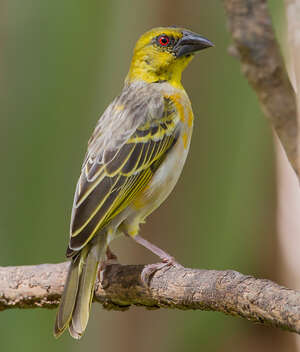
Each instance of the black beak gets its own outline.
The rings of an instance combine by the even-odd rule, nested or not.
[[[183,37],[180,39],[178,41],[174,47],[174,52],[177,58],[186,55],[191,54],[204,49],[215,46],[214,45],[214,44],[206,38],[199,35],[195,33],[187,31],[183,31]]]

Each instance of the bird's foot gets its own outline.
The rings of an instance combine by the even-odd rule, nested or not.
[[[159,271],[164,268],[170,268],[174,266],[181,266],[173,257],[169,256],[167,257],[162,259],[162,262],[157,263],[153,264],[149,264],[145,266],[141,274],[141,280],[144,285],[144,286],[149,287],[151,279],[156,272]]]
[[[108,246],[107,245],[106,253],[107,261],[110,261],[110,264],[118,264],[118,259],[116,255],[112,252]]]
[[[107,247],[106,254],[106,260],[101,261],[99,265],[98,274],[98,278],[99,282],[104,289],[108,284],[107,280],[105,280],[105,273],[108,266],[114,264],[119,264],[117,257],[110,249],[111,248]]]

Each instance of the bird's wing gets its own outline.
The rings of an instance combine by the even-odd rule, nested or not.
[[[84,162],[80,178],[77,185],[74,202],[71,225],[71,233],[68,254],[71,255],[82,248],[100,230],[113,218],[125,208],[148,183],[162,160],[175,143],[179,135],[180,123],[176,109],[171,100],[161,97],[151,97],[147,103],[131,99],[123,104],[120,97],[114,101],[104,114],[90,141],[87,155]]]

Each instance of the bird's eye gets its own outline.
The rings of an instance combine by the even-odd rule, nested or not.
[[[170,40],[168,36],[166,35],[162,35],[158,37],[158,43],[162,46],[167,46],[169,44]]]

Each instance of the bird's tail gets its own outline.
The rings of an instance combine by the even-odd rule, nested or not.
[[[107,244],[106,238],[106,234],[97,235],[97,241],[93,243],[87,244],[76,258],[72,259],[60,304],[57,314],[54,329],[54,335],[57,339],[69,326],[69,331],[72,337],[76,339],[80,339],[86,328],[88,322],[90,309],[93,297],[96,278],[99,261],[104,258]]]

